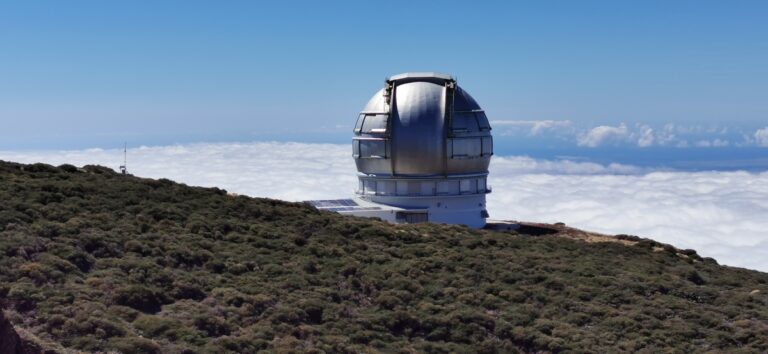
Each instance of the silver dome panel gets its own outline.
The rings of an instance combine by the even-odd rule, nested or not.
[[[392,174],[401,175],[432,175],[441,173],[445,167],[445,145],[444,141],[445,131],[445,86],[438,85],[433,83],[416,81],[398,85],[390,114],[392,131],[391,137],[392,145]]]

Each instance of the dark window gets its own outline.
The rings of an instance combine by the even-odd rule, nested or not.
[[[487,191],[486,186],[486,180],[485,178],[481,178],[479,179],[478,180],[478,192],[483,193],[484,193]]]
[[[407,195],[408,195],[408,182],[406,181],[398,181],[397,184],[397,194],[402,196]]]
[[[421,182],[421,189],[420,194],[426,196],[431,195],[435,195],[436,191],[435,190],[435,182]]]
[[[491,130],[491,128],[487,117],[485,113],[483,112],[476,112],[476,114],[477,122],[481,131],[486,131]]]
[[[386,149],[386,140],[359,140],[359,158],[387,158]]]
[[[364,194],[375,194],[376,188],[376,181],[374,180],[364,180],[364,191],[363,189]]]
[[[408,184],[408,195],[417,196],[420,194],[420,183],[416,181],[409,181]]]
[[[455,112],[453,118],[452,130],[455,132],[475,132],[479,130],[477,122],[475,116],[475,112]]]
[[[459,182],[455,180],[448,181],[443,181],[437,182],[437,195],[455,195],[459,194]]]
[[[452,140],[452,158],[469,158],[474,157],[481,156],[481,138],[456,138]]]
[[[483,137],[482,140],[482,156],[489,156],[493,154],[493,142],[492,137]]]
[[[360,157],[360,144],[359,140],[357,140],[353,139],[352,145],[353,149],[353,157],[357,158]]]
[[[358,133],[358,135],[361,131],[362,126],[365,118],[365,114],[360,114],[357,121],[354,129],[354,133]]]
[[[395,195],[396,193],[396,182],[394,181],[378,181],[377,183],[377,187],[376,194],[379,195]]]
[[[473,194],[477,193],[477,180],[475,179],[466,179],[460,181],[460,193],[463,194]]]
[[[428,222],[428,214],[423,212],[396,212],[396,218],[399,222],[414,223]]]
[[[388,114],[366,114],[364,121],[362,124],[362,133],[369,134],[379,134],[387,132]]]

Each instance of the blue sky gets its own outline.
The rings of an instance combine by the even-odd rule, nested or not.
[[[580,149],[607,147],[728,148],[768,145],[768,112],[768,3],[761,1],[538,1],[534,2],[372,1],[305,2],[293,1],[155,1],[3,1],[0,10],[0,149],[52,149],[120,146],[126,140],[134,146],[210,141],[291,140],[346,143],[358,111],[389,75],[407,71],[437,71],[453,74],[499,124],[494,125],[498,147]],[[556,123],[533,131],[541,120]],[[651,129],[651,144],[642,138]],[[753,158],[765,150],[750,149]]]

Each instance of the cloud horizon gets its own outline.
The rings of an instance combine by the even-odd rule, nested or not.
[[[612,125],[604,124],[593,126],[578,126],[571,120],[502,120],[491,120],[492,125],[499,131],[499,136],[508,137],[533,137],[548,134],[579,147],[594,148],[609,146],[630,146],[640,148],[660,147],[691,148],[757,147],[768,147],[768,126],[759,128],[753,130],[745,127],[716,125],[689,125],[668,123],[654,127],[648,124],[640,122],[629,124],[622,122]]]

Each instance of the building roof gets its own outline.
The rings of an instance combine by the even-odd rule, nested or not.
[[[393,82],[402,83],[416,81],[423,81],[439,83],[447,81],[456,81],[451,75],[434,72],[408,72],[391,76],[387,80],[387,82]]]

